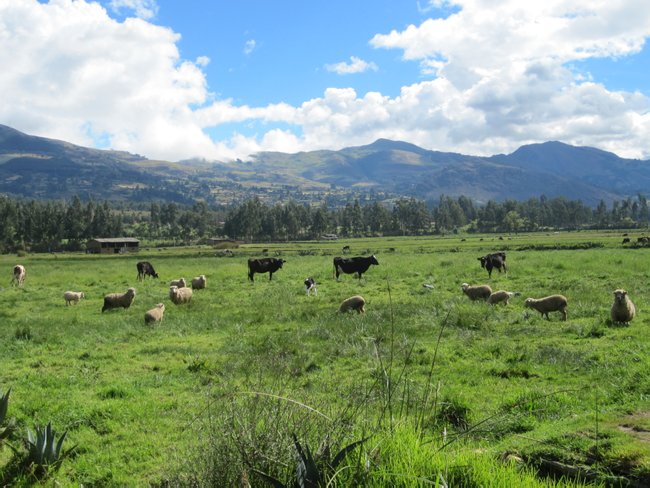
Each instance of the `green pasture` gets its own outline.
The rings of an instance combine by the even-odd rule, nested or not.
[[[0,394],[11,388],[9,414],[19,425],[10,444],[0,445],[0,468],[4,484],[29,486],[36,478],[15,466],[24,431],[51,422],[58,434],[67,431],[66,446],[77,448],[45,481],[63,486],[239,486],[247,480],[254,486],[266,486],[258,470],[288,483],[293,478],[296,456],[292,434],[315,452],[327,444],[334,452],[364,438],[328,477],[331,486],[645,486],[650,482],[650,249],[632,243],[623,245],[621,232],[566,232],[541,234],[386,238],[241,245],[228,257],[209,247],[144,249],[134,255],[99,256],[82,254],[0,255]],[[332,259],[346,244],[354,255],[374,253],[379,261],[360,281],[349,275],[334,281]],[[468,301],[459,290],[463,281],[520,293],[506,307]],[[191,305],[174,306],[167,297],[169,280],[206,274],[209,288],[195,291]],[[554,312],[549,321],[522,305],[526,297],[566,294],[569,304],[566,323]],[[628,326],[609,323],[609,312],[615,288],[625,288],[637,306],[637,318]],[[248,282],[246,260],[264,253],[287,260],[270,282],[266,274]],[[488,276],[476,258],[496,250],[507,250],[508,273]],[[101,313],[104,294],[123,291],[137,288],[132,307]],[[368,301],[364,315],[335,313],[342,300],[358,293]],[[146,327],[143,313],[161,301],[167,306],[163,322]],[[136,281],[138,260],[152,261],[161,278]],[[23,288],[10,287],[11,269],[18,262],[28,269]],[[62,296],[66,290],[85,291],[86,297],[77,306],[66,306]],[[318,282],[318,296],[307,297],[302,282],[309,275]]]

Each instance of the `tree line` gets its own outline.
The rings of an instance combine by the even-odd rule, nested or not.
[[[0,253],[23,249],[34,251],[81,250],[88,239],[99,237],[136,237],[154,242],[184,244],[203,242],[210,237],[224,236],[245,241],[281,241],[315,239],[325,234],[336,234],[343,237],[440,234],[462,232],[488,232],[511,233],[549,229],[636,228],[649,226],[650,214],[646,197],[640,194],[635,197],[613,202],[610,207],[602,200],[594,209],[577,200],[568,200],[562,197],[548,198],[544,196],[523,201],[507,200],[502,202],[490,201],[480,206],[467,197],[441,196],[435,203],[408,198],[403,198],[388,202],[361,202],[357,199],[334,209],[324,204],[317,206],[293,202],[268,204],[256,197],[229,208],[211,206],[202,201],[189,205],[161,202],[82,202],[77,196],[70,201],[27,201],[0,195]]]

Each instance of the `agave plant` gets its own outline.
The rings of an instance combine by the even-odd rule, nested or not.
[[[50,421],[45,428],[36,428],[35,435],[31,430],[27,430],[26,446],[28,451],[26,461],[27,465],[33,465],[37,474],[44,474],[50,469],[58,469],[64,459],[70,455],[74,448],[63,450],[62,447],[68,431],[63,433],[57,441],[56,434],[52,428]]]
[[[329,451],[328,445],[323,451],[323,455],[319,457],[315,458],[308,445],[302,446],[294,433],[292,435],[297,454],[297,458],[295,479],[290,484],[285,484],[270,475],[254,469],[252,471],[259,475],[276,488],[287,488],[291,487],[304,488],[317,488],[325,486],[329,486],[332,476],[338,466],[353,449],[367,440],[367,437],[352,443],[340,450],[336,456],[331,460],[327,459]]]
[[[4,395],[0,396],[0,443],[1,442],[10,436],[14,429],[14,423],[13,419],[9,420],[7,425],[3,429],[1,426],[4,425],[7,418],[8,405],[9,401],[9,396],[11,391],[11,387]]]

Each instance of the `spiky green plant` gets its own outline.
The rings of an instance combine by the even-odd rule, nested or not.
[[[287,488],[291,486],[299,488],[316,488],[324,486],[330,486],[332,480],[336,474],[336,470],[338,466],[352,450],[367,440],[367,437],[352,443],[340,450],[332,460],[328,460],[329,446],[321,450],[323,454],[315,458],[307,444],[303,447],[298,440],[295,434],[292,435],[298,457],[296,467],[295,479],[289,484],[285,484],[273,477],[263,472],[253,469],[253,472],[259,475],[276,488]]]
[[[14,430],[15,425],[13,419],[9,420],[7,425],[3,429],[1,426],[5,424],[7,417],[9,399],[11,388],[9,388],[5,394],[0,397],[0,442],[9,437]]]
[[[34,466],[35,473],[39,475],[46,474],[50,469],[57,470],[65,458],[69,456],[74,449],[74,447],[67,450],[62,449],[63,443],[67,435],[67,431],[63,433],[57,441],[55,432],[52,428],[50,421],[45,428],[36,427],[36,434],[28,429],[27,432],[26,446],[28,451],[26,461],[27,466]]]

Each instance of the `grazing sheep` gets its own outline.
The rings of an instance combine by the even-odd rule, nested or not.
[[[165,305],[162,303],[157,303],[154,308],[149,310],[145,313],[144,318],[145,324],[149,324],[153,322],[158,322],[162,321],[165,309]]]
[[[85,298],[85,296],[83,292],[66,291],[63,295],[67,306],[72,304],[71,303],[79,304],[78,303],[81,298]]]
[[[170,286],[177,286],[178,288],[182,288],[186,287],[186,282],[184,278],[179,278],[181,279],[173,280],[170,282]]]
[[[552,295],[540,299],[528,298],[526,299],[524,304],[526,308],[533,308],[539,312],[549,320],[548,312],[559,311],[562,316],[562,320],[567,321],[567,313],[566,309],[567,305],[567,298],[562,295]]]
[[[174,285],[170,287],[169,296],[171,300],[174,304],[179,305],[187,303],[190,303],[193,293],[191,288],[183,287],[179,287]]]
[[[464,282],[461,286],[462,291],[472,300],[487,300],[492,293],[492,288],[488,285],[470,285]]]
[[[504,303],[504,305],[508,305],[508,300],[518,294],[515,292],[510,292],[501,290],[491,293],[487,300],[487,304],[495,305],[499,303]]]
[[[102,313],[107,310],[122,307],[128,309],[133,302],[135,297],[136,292],[135,288],[130,288],[124,293],[114,293],[104,296],[104,303],[102,309]]]
[[[349,298],[343,301],[340,306],[339,311],[341,313],[345,313],[351,310],[355,310],[359,313],[366,313],[364,308],[365,304],[365,299],[361,296],[357,295]]]
[[[26,275],[26,271],[24,266],[19,264],[16,264],[13,269],[13,273],[12,277],[11,284],[15,284],[17,286],[21,286],[23,283]]]
[[[628,296],[626,290],[618,289],[613,292],[614,296],[614,301],[611,308],[611,317],[612,323],[629,323],[635,316],[635,306]]]
[[[193,289],[205,289],[207,285],[207,280],[205,275],[200,275],[200,276],[192,278],[191,284]]]

